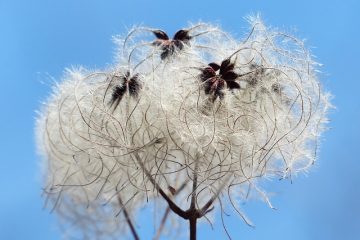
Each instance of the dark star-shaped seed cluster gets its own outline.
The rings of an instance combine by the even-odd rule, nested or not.
[[[140,90],[141,88],[141,84],[139,80],[139,74],[134,74],[136,75],[130,76],[130,71],[126,71],[125,75],[119,76],[115,76],[120,79],[120,84],[116,86],[113,90],[113,91],[110,102],[110,108],[114,106],[114,110],[116,109],[124,95],[128,90],[130,96],[137,98]]]
[[[214,102],[218,96],[221,100],[224,96],[223,89],[227,88],[231,90],[234,89],[240,89],[240,85],[235,81],[239,76],[234,70],[235,65],[230,59],[226,59],[219,65],[216,63],[210,63],[207,67],[203,68],[200,75],[200,79],[203,83],[205,94],[213,95],[213,100]]]
[[[181,50],[183,49],[185,44],[188,44],[192,37],[189,35],[189,31],[181,29],[182,30],[177,31],[174,36],[172,40],[169,37],[164,31],[160,30],[154,30],[153,32],[157,39],[153,42],[153,44],[160,47],[162,52],[160,56],[162,60],[163,60],[172,55],[173,55],[176,50]]]

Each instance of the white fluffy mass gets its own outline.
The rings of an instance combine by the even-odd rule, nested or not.
[[[45,192],[48,203],[59,215],[65,224],[71,225],[82,237],[92,233],[104,239],[129,231],[123,211],[129,213],[134,221],[140,207],[152,200],[160,199],[164,203],[158,193],[160,187],[184,210],[189,207],[194,179],[196,175],[196,205],[200,208],[213,197],[215,210],[220,210],[220,203],[226,202],[238,210],[238,201],[246,198],[250,190],[268,202],[266,195],[258,185],[259,180],[265,178],[287,178],[312,166],[316,159],[319,138],[324,129],[329,102],[329,94],[322,90],[316,72],[317,65],[302,41],[284,33],[268,28],[257,18],[251,18],[249,31],[239,40],[215,26],[203,23],[185,29],[190,39],[179,41],[156,36],[155,29],[135,28],[127,36],[114,38],[117,45],[116,62],[112,68],[101,71],[89,71],[83,68],[68,70],[62,81],[54,87],[53,94],[44,104],[38,119],[36,131],[39,148],[44,160]]]

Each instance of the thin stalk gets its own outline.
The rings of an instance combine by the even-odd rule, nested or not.
[[[161,223],[154,238],[153,239],[153,240],[157,240],[160,239],[161,233],[162,232],[166,222],[168,216],[170,212],[170,208],[168,206],[165,212],[161,221]]]
[[[131,232],[134,238],[134,240],[138,240],[140,239],[133,224],[127,211],[124,205],[119,193],[118,192],[117,197],[118,201],[121,206],[126,220],[128,225],[129,225]]]
[[[193,174],[193,186],[191,200],[190,207],[188,211],[189,215],[189,219],[190,235],[190,240],[196,240],[197,220],[198,216],[198,212],[196,208],[196,194],[198,175],[197,173],[198,169],[198,159],[196,159]]]

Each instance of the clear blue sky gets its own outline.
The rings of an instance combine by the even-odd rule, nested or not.
[[[172,32],[186,25],[188,21],[208,21],[220,23],[226,30],[235,33],[242,33],[247,27],[243,17],[251,13],[260,12],[267,24],[296,32],[297,36],[307,39],[307,44],[323,65],[321,78],[324,84],[335,96],[333,102],[337,109],[331,113],[331,130],[324,135],[319,160],[308,176],[301,176],[290,182],[276,182],[272,199],[278,210],[271,210],[262,202],[250,202],[242,208],[256,225],[255,229],[249,228],[234,214],[225,220],[233,239],[250,240],[269,239],[284,240],[339,240],[360,239],[360,81],[359,76],[360,64],[360,0],[329,1],[319,0],[288,1],[284,0],[262,1],[258,0],[248,1],[198,1],[194,0],[168,1],[70,0],[53,1],[47,0],[0,0],[0,135],[0,240],[25,240],[60,239],[60,234],[56,229],[55,216],[42,209],[41,188],[38,157],[35,152],[34,129],[35,112],[49,93],[53,77],[59,80],[65,67],[80,65],[90,68],[102,68],[112,63],[114,46],[111,41],[111,35],[124,32],[127,27],[140,23]],[[199,239],[226,239],[218,218],[215,232],[205,225],[199,229]],[[142,227],[143,239],[150,239],[145,234],[153,231]]]

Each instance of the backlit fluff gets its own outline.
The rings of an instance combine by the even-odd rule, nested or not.
[[[138,208],[150,200],[160,199],[154,182],[170,196],[174,195],[175,202],[184,209],[188,208],[192,187],[193,176],[197,175],[197,204],[200,208],[213,196],[218,197],[214,204],[216,210],[220,201],[228,202],[238,210],[238,201],[246,198],[250,190],[268,202],[266,195],[258,185],[259,179],[272,177],[285,178],[307,169],[315,162],[319,138],[324,129],[329,101],[329,94],[323,91],[316,74],[317,65],[302,41],[284,33],[265,27],[258,18],[251,18],[249,32],[238,41],[217,27],[207,24],[190,26],[189,36],[181,37],[187,41],[181,44],[161,36],[160,40],[153,39],[150,28],[133,29],[128,36],[115,38],[118,48],[115,67],[104,71],[88,71],[84,69],[68,70],[64,80],[55,87],[53,94],[44,105],[37,123],[38,144],[44,158],[45,170],[45,194],[59,215],[76,219],[77,215],[72,213],[74,205],[89,206],[93,209],[106,207],[109,219],[126,208],[134,219]],[[100,224],[109,235],[117,232],[108,224]],[[89,210],[88,215],[90,220],[93,213]]]

